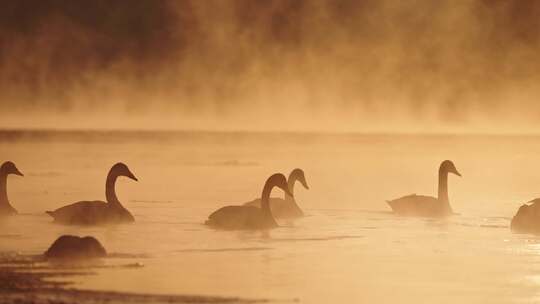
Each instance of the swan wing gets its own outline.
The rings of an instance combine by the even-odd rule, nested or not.
[[[439,206],[439,202],[437,198],[430,196],[412,194],[396,199],[387,202],[395,213],[403,215],[428,216],[434,214],[437,210]]]
[[[409,194],[411,195],[407,195],[400,197],[396,199],[386,201],[392,208],[396,207],[405,206],[412,204],[418,200],[420,196],[416,194]]]
[[[261,200],[262,199],[258,198],[256,199],[255,199],[251,201],[249,201],[243,204],[243,206],[251,206],[259,208],[261,207]]]
[[[47,211],[46,213],[53,217],[56,222],[67,224],[79,224],[83,225],[94,224],[100,221],[100,219],[106,218],[108,211],[108,203],[101,201],[81,201],[57,209],[53,211]]]
[[[527,204],[536,205],[540,205],[540,198],[536,198],[536,199],[531,200],[526,203]]]
[[[272,213],[275,218],[295,218],[300,217],[304,215],[303,211],[299,207],[294,200],[286,200],[282,198],[278,198],[272,197],[270,200],[270,206]],[[254,200],[247,202],[242,205],[246,206],[251,206],[259,208],[261,207],[261,199],[254,199]]]
[[[416,193],[412,193],[414,194],[406,195],[396,199],[386,201],[389,202],[387,203],[394,202],[402,200],[416,197],[417,195]]]
[[[270,200],[270,207],[273,208],[274,206],[281,205],[287,203],[287,201],[281,198],[271,197]],[[251,206],[260,208],[261,206],[261,200],[262,199],[258,198],[251,201],[244,203],[243,206]]]
[[[270,202],[272,213],[276,218],[290,219],[294,218],[298,218],[304,216],[302,209],[298,205],[294,199],[290,199],[288,200],[280,198],[272,198]]]
[[[225,229],[253,229],[262,228],[265,222],[265,218],[261,209],[253,206],[226,206],[217,210],[211,214],[206,222],[207,225]]]
[[[17,210],[14,208],[8,203],[4,205],[1,205],[0,203],[0,217],[13,215],[18,214]]]

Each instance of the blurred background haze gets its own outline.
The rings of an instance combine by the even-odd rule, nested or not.
[[[165,0],[113,1],[20,0],[3,2],[0,12],[0,128],[271,130],[308,131],[412,132],[537,132],[540,113],[539,90],[540,2],[532,0],[513,1],[483,0],[457,1],[377,1],[373,0],[305,1],[278,0],[270,1],[169,1]]]

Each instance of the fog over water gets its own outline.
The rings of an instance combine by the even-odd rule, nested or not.
[[[0,3],[0,162],[13,161],[3,166],[0,199],[6,213],[7,199],[20,214],[0,220],[0,302],[21,303],[20,298],[35,303],[51,290],[6,288],[4,283],[24,276],[10,268],[22,258],[33,271],[78,271],[70,287],[81,290],[139,293],[149,303],[148,294],[219,296],[240,299],[261,299],[270,303],[531,303],[540,300],[540,236],[513,233],[509,225],[520,206],[540,195],[540,102],[540,0],[462,0],[309,0],[136,0],[13,0]],[[274,224],[267,207],[262,210],[237,207],[261,196],[265,179],[278,172],[288,175],[296,167],[304,170],[309,190],[297,184],[293,195],[305,216],[295,220],[279,219],[274,229],[237,231],[215,229],[203,223],[218,209],[215,223],[250,225]],[[76,263],[74,269],[43,260],[33,264],[56,238],[66,234],[97,237],[109,254],[87,269]],[[403,210],[450,216],[442,218],[404,217],[394,214],[386,201],[410,194],[439,195],[441,199],[413,196],[391,204]],[[74,226],[55,224],[51,215],[66,221],[131,221],[135,223],[114,225]],[[283,176],[275,175],[272,197],[282,197],[287,186]],[[78,303],[93,303],[76,291],[53,289],[53,296],[70,294]],[[536,208],[523,206],[524,222],[534,227]],[[107,183],[110,187],[118,174],[115,198],[111,189],[104,191],[107,172],[118,161]],[[48,214],[44,213],[83,200],[106,200],[110,203],[83,203]],[[118,303],[130,300],[126,295],[116,294]],[[439,185],[438,167],[444,159],[444,164]],[[448,200],[443,189],[448,172]],[[214,301],[188,297],[193,303]]]
[[[345,1],[139,1],[129,4],[119,1],[40,1],[22,0],[3,3],[0,13],[0,127],[8,128],[159,129],[197,129],[427,132],[538,132],[539,90],[540,2],[531,0],[517,1]]]
[[[534,166],[540,152],[538,136],[341,135],[247,134],[186,132],[172,133],[45,132],[9,133],[1,132],[0,139],[1,156],[16,162],[24,177],[10,176],[8,182],[9,199],[20,215],[0,222],[0,253],[41,254],[60,234],[91,235],[99,239],[110,254],[91,275],[74,277],[75,288],[121,291],[140,293],[191,294],[267,299],[272,303],[289,303],[296,299],[300,303],[533,303],[538,300],[540,287],[540,240],[537,236],[512,233],[509,228],[510,219],[521,204],[539,195],[540,172]],[[246,202],[260,195],[264,180],[274,172],[287,173],[296,166],[304,169],[310,190],[296,186],[295,197],[307,216],[294,221],[278,220],[280,227],[266,231],[221,231],[203,225],[209,214],[221,206]],[[116,189],[119,199],[137,220],[134,224],[83,227],[54,224],[45,212],[79,200],[104,199],[105,176],[111,165],[120,159],[126,163],[140,181],[119,178]],[[449,195],[452,207],[458,215],[442,219],[410,218],[393,215],[385,201],[410,193],[435,195],[437,190],[437,167],[443,158],[452,158],[463,177],[449,177]],[[284,194],[276,188],[271,195],[279,197]]]

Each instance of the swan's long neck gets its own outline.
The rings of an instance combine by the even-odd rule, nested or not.
[[[7,174],[1,170],[0,171],[0,205],[10,204],[9,203],[7,192]]]
[[[108,175],[106,181],[106,200],[109,204],[113,205],[117,205],[119,206],[121,205],[116,195],[115,190],[115,185],[118,175],[114,172],[111,170]]]
[[[294,195],[294,187],[296,182],[298,178],[295,175],[291,174],[288,179],[287,182],[289,191]],[[285,200],[290,201],[294,201],[294,197],[289,195],[290,194],[285,193]]]
[[[448,188],[448,171],[441,167],[439,170],[439,175],[438,196],[438,200],[443,203],[449,205]]]
[[[271,179],[266,182],[262,192],[261,199],[261,208],[264,214],[269,217],[273,218],[273,216],[270,207],[270,203],[269,201],[271,192],[274,186],[274,183]]]

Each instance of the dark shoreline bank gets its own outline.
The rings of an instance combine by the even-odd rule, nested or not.
[[[91,304],[102,303],[114,304],[119,303],[150,303],[154,304],[165,303],[189,303],[193,304],[204,303],[210,303],[214,304],[221,303],[261,303],[270,302],[266,300],[261,300],[207,296],[185,295],[159,295],[90,290],[81,290],[69,287],[73,283],[69,280],[69,276],[82,275],[92,275],[91,271],[81,272],[79,268],[72,271],[61,271],[50,266],[39,265],[40,260],[34,260],[30,257],[12,257],[0,257],[0,303],[7,304],[64,304],[87,303]],[[57,280],[47,280],[53,278]]]

